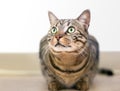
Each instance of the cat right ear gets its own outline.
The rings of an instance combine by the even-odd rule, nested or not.
[[[48,11],[49,20],[51,25],[54,25],[58,20],[58,19],[52,12]]]
[[[88,29],[90,21],[90,12],[87,8],[87,10],[83,11],[83,13],[76,19],[83,24],[85,26],[86,30]]]

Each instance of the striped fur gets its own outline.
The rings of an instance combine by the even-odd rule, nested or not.
[[[40,43],[40,51],[39,55],[41,60],[40,59],[42,70],[42,71],[47,81],[48,85],[48,89],[51,91],[57,91],[61,89],[67,89],[72,88],[84,91],[87,91],[89,88],[89,86],[96,73],[98,68],[99,58],[99,47],[98,43],[94,37],[90,35],[89,36],[88,30],[90,19],[90,12],[89,10],[85,10],[77,19],[58,19],[53,13],[49,12],[49,17],[51,25],[51,27],[48,33],[45,37],[43,37]]]

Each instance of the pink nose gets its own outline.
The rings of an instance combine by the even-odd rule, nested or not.
[[[58,40],[64,36],[64,34],[58,34],[60,35],[56,35],[55,38]]]

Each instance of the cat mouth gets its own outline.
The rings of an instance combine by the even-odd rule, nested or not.
[[[58,42],[55,46],[56,47],[63,46],[61,47],[66,47],[66,46]]]
[[[70,46],[66,46],[58,42],[55,46],[56,47],[72,47]]]

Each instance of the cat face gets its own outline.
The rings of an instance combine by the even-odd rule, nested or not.
[[[90,12],[89,10],[85,10],[78,18],[74,19],[59,19],[51,12],[48,13],[51,26],[51,27],[48,33],[48,40],[49,48],[50,48],[55,51],[58,52],[70,52],[79,50],[84,47],[87,42],[88,33],[87,29],[88,30],[90,19]]]

